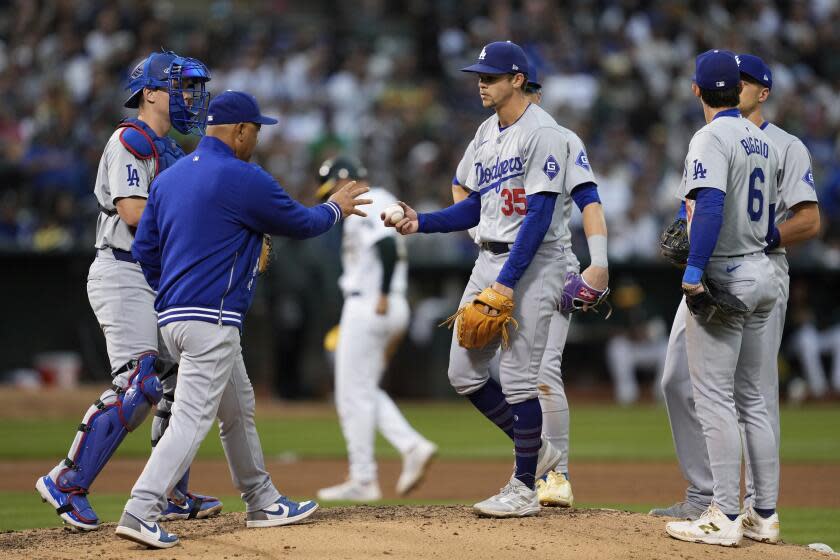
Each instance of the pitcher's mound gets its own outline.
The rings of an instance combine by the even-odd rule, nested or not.
[[[679,542],[668,537],[664,531],[665,519],[611,510],[545,509],[537,518],[502,520],[477,518],[468,506],[358,506],[321,509],[307,522],[299,525],[264,529],[245,529],[244,513],[229,513],[210,520],[165,523],[166,529],[182,537],[181,544],[165,551],[148,550],[114,536],[114,524],[107,524],[93,533],[79,534],[56,528],[24,531],[0,535],[0,558],[110,559],[176,559],[199,558],[217,559],[278,558],[308,559],[433,558],[464,560],[471,558],[492,559],[530,558],[573,559],[700,559],[712,554],[718,559],[760,560],[814,558],[828,557],[800,546],[759,544],[745,539],[740,548],[734,549]]]

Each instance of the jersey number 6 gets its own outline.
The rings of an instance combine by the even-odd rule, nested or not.
[[[524,188],[520,188],[508,189],[506,188],[501,191],[501,195],[504,200],[504,204],[501,210],[505,216],[510,216],[515,212],[521,215],[525,215],[527,210],[527,201]]]
[[[765,176],[763,170],[757,166],[752,172],[749,178],[748,199],[748,213],[751,220],[755,222],[760,220],[763,214],[763,194],[761,190],[756,187],[756,181],[760,181],[763,185],[765,182]],[[755,207],[757,202],[757,209]]]

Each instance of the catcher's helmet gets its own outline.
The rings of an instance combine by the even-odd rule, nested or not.
[[[318,177],[320,185],[315,195],[320,199],[326,198],[333,188],[337,180],[365,180],[367,177],[367,170],[357,158],[347,155],[341,155],[334,158],[324,161],[319,168]]]
[[[171,51],[164,51],[151,54],[132,70],[126,89],[130,90],[130,95],[123,105],[129,108],[137,108],[143,88],[162,89],[169,93],[169,108],[170,122],[175,129],[184,134],[203,134],[206,123],[209,94],[206,90],[206,82],[210,80],[210,73],[206,66],[196,58],[182,57]],[[189,106],[185,98],[185,92],[191,100]],[[186,80],[192,80],[192,84],[187,84]]]

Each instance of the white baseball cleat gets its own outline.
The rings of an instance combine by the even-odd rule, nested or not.
[[[744,529],[742,523],[744,516],[740,514],[735,520],[731,520],[713,503],[696,521],[674,521],[666,524],[666,532],[675,539],[691,542],[727,546],[738,546],[744,535]]]
[[[340,484],[319,490],[317,494],[317,499],[325,501],[347,501],[365,503],[378,501],[382,499],[382,495],[377,481],[360,481],[350,479]]]
[[[570,482],[563,474],[555,471],[550,471],[546,476],[545,480],[541,479],[537,480],[536,485],[536,489],[540,505],[550,507],[573,507],[574,499]]]
[[[151,548],[163,549],[172,547],[178,544],[179,540],[177,536],[166,531],[158,523],[143,520],[124,510],[115,532],[120,537]]]
[[[778,543],[780,539],[780,526],[778,513],[775,513],[769,517],[765,518],[759,515],[751,505],[743,516],[743,535],[753,540],[765,543],[774,544]]]
[[[500,493],[474,505],[473,509],[480,516],[503,518],[512,517],[523,517],[537,515],[541,510],[536,490],[532,490],[516,478],[511,478],[507,485],[501,489]]]
[[[427,440],[423,440],[406,453],[403,457],[403,465],[401,473],[396,486],[397,495],[405,495],[417,486],[423,479],[427,471],[429,466],[437,453],[438,447],[433,443]]]
[[[535,475],[536,480],[542,478],[555,469],[562,459],[562,452],[555,447],[546,439],[542,439],[539,451]]]

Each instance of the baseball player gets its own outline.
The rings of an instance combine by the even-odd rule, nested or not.
[[[552,315],[546,347],[539,373],[540,390],[539,395],[543,421],[543,437],[559,451],[562,457],[557,467],[535,482],[540,504],[544,506],[571,507],[575,501],[568,473],[569,449],[569,409],[561,373],[562,353],[565,345],[572,314],[558,309]],[[573,200],[579,203],[583,218],[583,224],[592,259],[593,271],[600,268],[607,274],[606,236],[607,232],[602,206],[596,195],[580,198],[580,194],[589,190],[589,185],[582,183],[573,189],[573,196],[564,199],[563,212],[566,223],[570,221]],[[473,142],[470,142],[453,178],[452,191],[454,204],[468,197],[469,189],[465,187],[470,170],[474,163]],[[525,89],[525,98],[531,103],[540,105],[542,87],[537,78],[535,70],[531,67]],[[580,270],[580,263],[571,248],[570,232],[563,240],[568,271],[576,275]],[[574,163],[591,174],[591,169],[583,146]],[[498,380],[500,351],[490,363],[491,378]],[[471,237],[475,238],[477,227],[470,230]],[[594,175],[589,183],[595,189]]]
[[[86,412],[66,458],[35,484],[43,500],[51,505],[66,524],[75,529],[94,530],[99,526],[99,518],[86,498],[91,485],[128,432],[140,425],[154,405],[158,407],[152,426],[152,445],[156,445],[167,425],[176,381],[177,364],[160,341],[154,304],[155,294],[148,284],[131,252],[135,230],[145,207],[151,181],[185,154],[182,149],[166,135],[172,127],[184,134],[203,133],[209,96],[204,87],[211,75],[201,61],[169,52],[153,53],[134,68],[128,86],[130,94],[124,106],[138,109],[137,118],[124,119],[109,139],[100,161],[94,191],[100,210],[96,232],[97,255],[90,268],[87,286],[89,300],[105,336],[113,383]],[[187,487],[189,473],[187,469],[165,508],[164,517],[173,519],[202,518],[218,513],[222,508],[221,502],[213,497],[191,494]]]
[[[680,307],[685,318],[685,344],[695,411],[701,427],[713,480],[711,505],[695,520],[670,522],[665,527],[669,535],[680,540],[736,547],[744,535],[744,518],[778,522],[775,512],[778,489],[778,454],[771,422],[760,386],[771,312],[780,294],[772,264],[763,251],[774,235],[778,156],[768,136],[738,111],[741,77],[734,54],[716,49],[697,56],[693,92],[700,99],[707,124],[692,137],[678,197],[686,201],[690,248],[681,286],[685,295]],[[751,464],[755,493],[746,515],[740,513],[741,436],[738,426],[739,417],[744,424],[745,445]]]
[[[542,413],[538,395],[538,377],[554,311],[562,304],[567,264],[568,229],[563,206],[575,187],[584,187],[585,196],[597,196],[590,168],[575,163],[584,153],[582,142],[574,133],[559,126],[549,114],[527,100],[523,90],[527,82],[528,62],[520,46],[508,42],[494,42],[483,48],[476,63],[462,70],[478,74],[479,91],[483,106],[495,111],[479,128],[471,145],[473,162],[464,185],[471,191],[464,200],[444,210],[419,215],[402,202],[404,217],[394,223],[391,214],[381,217],[403,234],[457,231],[479,226],[476,235],[481,251],[461,301],[459,312],[452,318],[456,326],[450,351],[449,380],[458,393],[468,397],[475,407],[514,441],[516,466],[514,475],[500,493],[473,506],[478,515],[497,517],[520,517],[538,514],[540,506],[535,488],[535,480],[555,468],[562,457],[552,444],[542,438]],[[606,286],[606,270],[584,272],[585,281],[601,294]],[[500,384],[490,378],[488,367],[502,340],[499,370]]]
[[[772,73],[763,60],[755,56],[742,54],[737,57],[743,84],[739,107],[742,115],[763,130],[775,147],[780,157],[780,175],[775,227],[766,251],[773,266],[779,292],[768,321],[766,341],[766,363],[762,366],[761,389],[773,429],[777,451],[780,440],[778,393],[778,353],[783,332],[789,289],[788,267],[784,247],[810,239],[819,233],[820,220],[809,154],[802,141],[763,119],[761,106],[768,99],[772,86]],[[697,519],[711,502],[713,490],[712,475],[699,421],[695,412],[685,351],[685,305],[680,305],[672,328],[662,385],[678,458],[683,474],[689,483],[685,500],[670,507],[650,511],[655,515]],[[770,542],[778,541],[779,531],[772,516],[769,523],[756,518],[748,508],[745,531],[747,537],[757,536]],[[751,469],[746,469],[747,495],[753,494]]]
[[[368,189],[350,184],[322,204],[309,209],[292,200],[267,172],[249,163],[261,125],[277,124],[277,120],[261,115],[256,99],[247,93],[228,91],[216,97],[209,105],[207,134],[188,158],[181,159],[155,181],[138,229],[132,252],[151,286],[158,291],[155,306],[163,338],[181,364],[170,423],[133,488],[115,533],[119,536],[153,548],[169,548],[178,543],[178,537],[162,529],[158,523],[165,508],[166,496],[190,463],[216,418],[232,478],[246,504],[246,527],[268,527],[295,523],[312,515],[318,507],[314,501],[295,502],[279,494],[266,471],[254,420],[254,393],[245,369],[240,340],[245,315],[252,301],[265,233],[308,239],[329,230],[344,216],[361,213],[355,206],[370,202],[355,198]]]
[[[388,191],[374,186],[367,195],[373,201],[367,217],[350,221],[343,226],[342,260],[343,273],[338,282],[344,297],[335,357],[335,397],[340,423],[347,447],[349,463],[349,476],[344,483],[319,490],[318,499],[365,502],[381,499],[374,453],[376,429],[402,454],[403,466],[396,488],[397,494],[404,495],[420,482],[438,447],[413,429],[392,400],[379,386],[388,360],[389,348],[395,348],[408,326],[410,310],[406,296],[408,267],[404,240],[394,230],[383,227],[379,219],[380,211],[398,202]],[[348,156],[340,156],[322,163],[319,170],[320,187],[317,197],[325,198],[351,181],[368,187],[367,173],[360,161]]]

